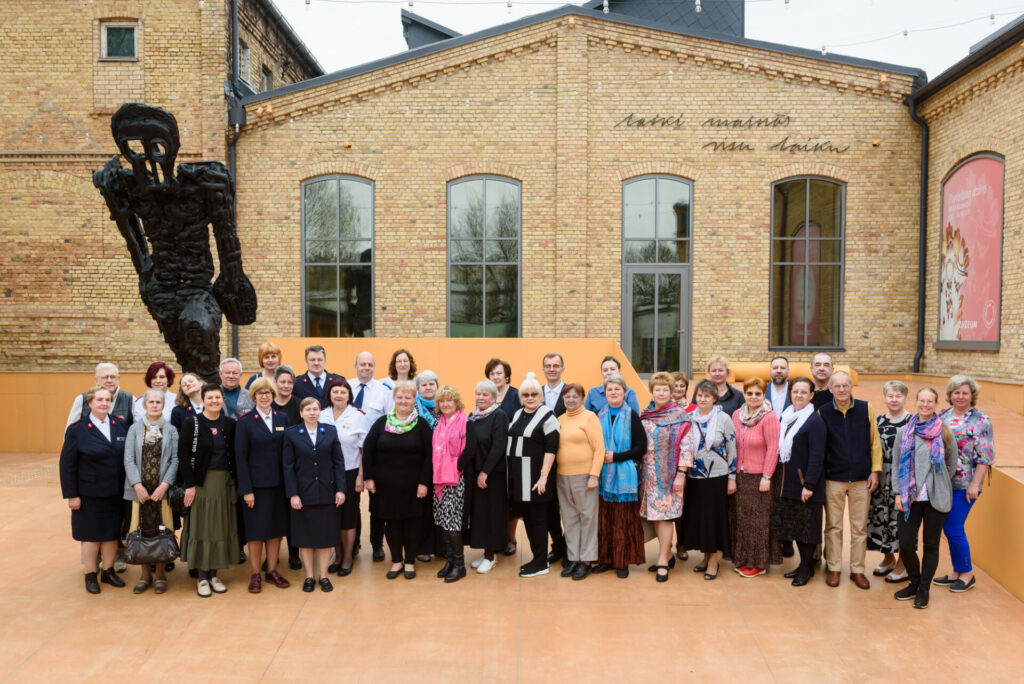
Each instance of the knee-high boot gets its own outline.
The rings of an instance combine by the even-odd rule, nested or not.
[[[436,576],[439,578],[446,578],[454,566],[453,549],[450,534],[452,534],[446,531],[442,535],[442,542],[446,558],[446,562],[442,568],[438,571]]]
[[[446,532],[450,553],[449,558],[453,560],[453,565],[450,569],[445,578],[445,583],[452,583],[466,576],[466,571],[464,557],[464,546],[461,532]]]

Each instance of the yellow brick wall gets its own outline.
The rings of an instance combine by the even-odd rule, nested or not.
[[[1000,377],[1024,380],[1024,194],[1024,140],[1019,123],[1024,102],[1024,48],[1014,46],[931,97],[919,109],[928,124],[931,138],[929,167],[928,244],[924,371],[939,374],[967,373],[982,377]],[[940,239],[939,232],[942,215],[942,181],[962,160],[981,152],[994,152],[1004,156],[1001,336],[999,351],[934,350],[938,326]]]
[[[522,335],[527,336],[621,336],[621,182],[646,173],[672,173],[694,181],[693,363],[699,368],[710,353],[722,352],[739,361],[768,356],[769,229],[771,182],[794,175],[820,174],[847,183],[844,345],[836,359],[864,370],[907,370],[914,354],[918,132],[901,101],[912,85],[908,76],[813,60],[576,17],[546,22],[352,78],[272,99],[274,114],[257,116],[255,103],[239,147],[239,198],[243,248],[262,300],[257,324],[242,331],[242,348],[252,348],[267,336],[301,334],[301,180],[327,173],[353,173],[375,181],[376,278],[375,317],[377,335],[445,334],[446,180],[470,173],[499,173],[522,181]],[[769,116],[788,114],[792,122],[784,129],[728,132],[700,126],[707,117]],[[851,146],[847,153],[792,153],[765,149],[785,135],[800,143],[810,138]],[[614,125],[629,113],[683,116],[679,128],[630,128]],[[702,150],[706,141],[743,138],[758,149],[750,153]]]
[[[265,67],[273,76],[273,87],[277,88],[283,85],[308,79],[317,75],[299,55],[283,31],[276,26],[264,6],[265,0],[241,0],[239,4],[239,36],[250,47],[250,73],[240,75],[255,91],[260,92],[262,72]]]

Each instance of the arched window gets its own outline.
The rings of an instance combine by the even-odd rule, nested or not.
[[[520,289],[521,187],[518,182],[503,177],[473,176],[450,182],[448,186],[448,335],[452,337],[518,337],[520,333]]]
[[[373,336],[373,290],[374,184],[368,180],[350,176],[324,176],[307,181],[302,184],[303,260],[303,334],[307,336],[340,337]]]
[[[787,179],[772,185],[771,285],[770,344],[772,348],[837,348],[842,346],[842,327],[845,215],[845,185],[824,178],[804,177]]]

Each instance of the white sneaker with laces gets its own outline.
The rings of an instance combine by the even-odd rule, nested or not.
[[[491,571],[497,564],[497,558],[489,560],[483,558],[478,567],[477,565],[476,571],[481,574],[485,574]]]
[[[481,556],[471,562],[471,567],[478,568],[482,564],[486,557],[486,554],[481,554]]]

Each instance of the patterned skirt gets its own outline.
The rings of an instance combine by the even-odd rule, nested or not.
[[[823,503],[810,501],[805,503],[790,498],[775,498],[773,509],[773,532],[777,539],[791,540],[800,543],[816,545],[822,543]]]
[[[891,485],[891,470],[893,466],[892,461],[883,463],[880,485],[872,494],[868,518],[867,535],[867,549],[879,552],[893,554],[899,553],[899,545],[897,537],[897,522],[899,514],[895,507],[894,502],[895,493]]]
[[[737,473],[737,490],[734,495],[736,511],[731,527],[732,541],[732,560],[737,567],[766,568],[771,564],[782,564],[782,558],[780,549],[772,533],[772,492],[759,492],[761,474]]]
[[[600,499],[599,504],[598,535],[598,555],[599,563],[610,564],[617,569],[622,569],[631,564],[643,564],[646,559],[644,547],[644,534],[639,513],[639,502],[634,501],[620,502],[608,502]]]
[[[431,486],[429,494],[433,502],[433,516],[434,524],[443,530],[451,532],[460,532],[463,528],[465,493],[465,477],[461,474],[457,486],[443,486],[441,498],[437,498]]]

